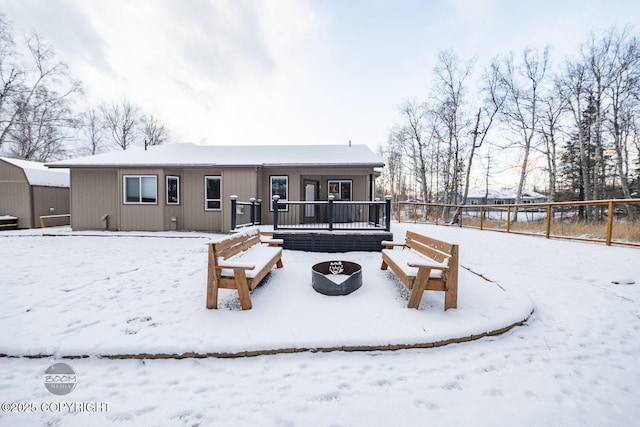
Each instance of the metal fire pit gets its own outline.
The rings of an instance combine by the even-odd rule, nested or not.
[[[342,295],[348,295],[362,286],[361,266],[357,263],[346,261],[329,261],[316,264],[312,267],[312,286],[318,292],[327,295],[335,296]]]

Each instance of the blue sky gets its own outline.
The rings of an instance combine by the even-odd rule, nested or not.
[[[292,0],[239,1],[235,0],[90,0],[0,0],[1,8],[20,33],[34,28],[54,45],[58,55],[87,86],[87,103],[110,102],[125,97],[168,122],[174,141],[223,145],[244,144],[341,144],[350,141],[375,147],[386,140],[390,129],[398,119],[398,106],[408,98],[425,99],[428,95],[438,51],[451,48],[463,59],[477,57],[479,68],[496,55],[522,51],[526,47],[552,45],[555,62],[576,51],[578,44],[586,39],[590,31],[638,24],[640,2],[619,0],[543,0],[539,1],[499,0],[386,1]]]

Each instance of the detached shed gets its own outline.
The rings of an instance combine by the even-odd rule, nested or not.
[[[494,205],[515,204],[517,199],[515,190],[498,190],[470,189],[467,197],[466,204],[469,205]],[[531,190],[526,190],[522,192],[521,203],[525,204],[534,203],[546,203],[549,197]]]
[[[66,169],[50,170],[43,163],[0,157],[0,217],[18,217],[18,228],[34,228],[39,226],[39,217],[45,215],[54,215],[69,214],[70,208],[69,171]]]

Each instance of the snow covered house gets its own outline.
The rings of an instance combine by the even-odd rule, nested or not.
[[[247,201],[251,198],[262,199],[262,224],[270,224],[273,220],[271,200],[273,195],[278,195],[283,201],[326,200],[330,194],[338,200],[366,201],[373,199],[375,179],[384,163],[371,149],[363,145],[262,146],[204,146],[187,143],[156,146],[147,150],[135,149],[49,163],[49,168],[69,168],[71,172],[71,225],[73,229],[98,229],[142,231],[187,230],[228,232],[231,227],[231,195],[237,195],[239,201]]]
[[[68,169],[50,170],[43,163],[0,157],[0,216],[8,226],[17,222],[17,228],[33,228],[39,226],[39,220],[40,216],[53,214],[60,215],[69,213],[70,206],[69,173]]]
[[[466,204],[469,205],[491,205],[514,204],[516,203],[516,196],[517,192],[514,190],[496,190],[474,189],[470,189],[467,197]],[[524,190],[522,194],[521,203],[544,203],[548,201],[548,197],[544,195],[533,191]]]

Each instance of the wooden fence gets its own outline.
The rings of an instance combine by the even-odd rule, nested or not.
[[[519,234],[574,240],[640,247],[640,199],[613,199],[594,201],[539,203],[492,205],[455,205],[431,203],[397,202],[397,218],[398,222],[430,223],[438,225],[450,225]]]

